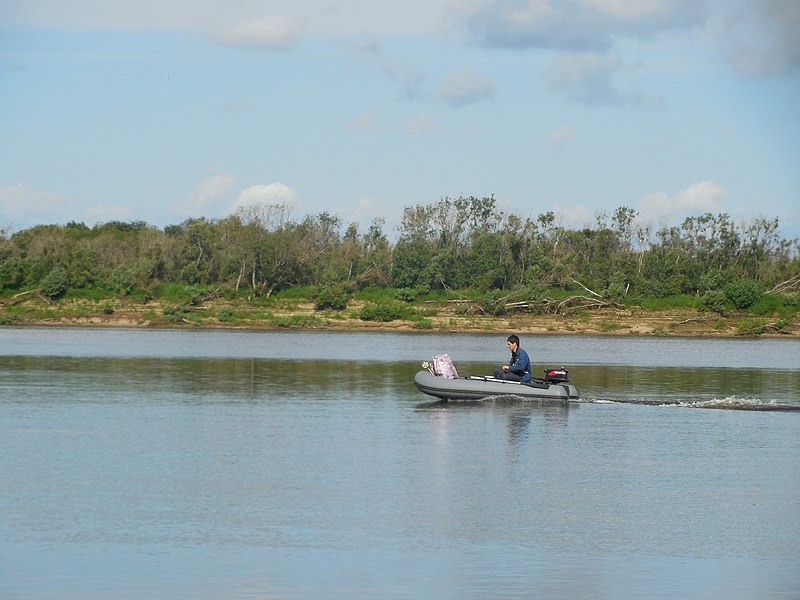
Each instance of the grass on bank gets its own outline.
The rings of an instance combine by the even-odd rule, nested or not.
[[[368,287],[352,293],[342,287],[299,286],[267,295],[254,295],[250,289],[217,289],[197,285],[161,284],[148,291],[133,289],[123,295],[104,288],[69,289],[58,299],[49,299],[32,289],[20,302],[18,293],[0,293],[0,324],[65,321],[107,316],[121,312],[134,313],[142,321],[154,326],[179,324],[303,328],[320,328],[333,322],[360,321],[383,323],[404,321],[419,329],[454,328],[457,322],[442,320],[452,314],[469,326],[480,326],[477,321],[467,322],[472,318],[512,316],[520,312],[532,315],[545,315],[547,308],[577,294],[573,291],[554,289],[527,295],[523,292],[464,290],[440,290],[419,294],[412,291],[378,287]],[[624,298],[625,308],[653,312],[676,311],[698,311],[709,316],[718,315],[717,329],[721,330],[729,319],[735,316],[739,335],[758,335],[771,331],[790,331],[800,309],[800,293],[764,294],[747,309],[737,309],[731,301],[719,295],[710,298],[685,294],[659,298]],[[593,311],[579,307],[570,314],[570,322],[577,324],[587,324]],[[622,327],[611,316],[600,324],[601,331],[614,332]]]

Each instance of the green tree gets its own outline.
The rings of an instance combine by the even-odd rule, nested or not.
[[[504,250],[501,236],[496,233],[477,230],[473,234],[473,239],[467,257],[467,273],[469,285],[485,292],[492,289],[505,289],[508,278],[508,268],[509,262],[508,257]]]

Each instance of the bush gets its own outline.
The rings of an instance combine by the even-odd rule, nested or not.
[[[219,310],[217,317],[220,322],[229,322],[234,320],[235,314],[233,310],[229,307],[226,307]]]
[[[23,285],[25,277],[25,266],[23,260],[13,257],[0,264],[0,292],[4,289],[18,289]]]
[[[700,277],[697,286],[699,291],[704,292],[708,292],[718,290],[723,287],[724,283],[722,274],[716,271],[712,271],[704,274]]]
[[[42,281],[42,294],[50,299],[55,299],[64,295],[68,288],[68,278],[66,270],[61,266],[57,266],[52,269]]]
[[[426,318],[421,318],[413,322],[413,326],[418,329],[429,330],[433,328],[433,323],[430,319]]]
[[[202,275],[200,270],[196,263],[192,262],[185,265],[180,272],[180,279],[190,285],[198,285],[201,281]]]
[[[195,286],[168,283],[158,285],[154,291],[155,297],[166,302],[177,302],[194,306],[200,305],[205,294],[205,290]]]
[[[164,317],[167,322],[173,323],[182,322],[186,317],[189,313],[184,307],[178,306],[168,307],[164,309]]]
[[[636,300],[635,304],[643,308],[653,310],[667,310],[679,308],[696,308],[698,300],[696,296],[691,294],[682,294],[663,297],[640,297]]]
[[[780,295],[782,296],[783,306],[791,308],[800,308],[800,292],[790,292]]]
[[[418,290],[415,288],[398,288],[396,291],[396,295],[398,300],[409,303],[414,302],[418,298],[419,294]]]
[[[292,315],[290,316],[282,316],[273,318],[273,322],[276,326],[286,328],[305,328],[322,326],[325,322],[313,315]]]
[[[402,319],[406,316],[407,310],[403,305],[395,301],[383,301],[379,302],[367,302],[358,315],[360,319],[366,321],[388,322]]]
[[[749,312],[759,315],[764,315],[777,314],[788,311],[787,310],[784,299],[780,294],[763,294],[756,303],[749,307]]]
[[[737,333],[742,336],[753,337],[761,335],[766,332],[766,322],[762,320],[747,320],[741,321],[737,324]]]
[[[391,288],[374,286],[374,285],[362,289],[357,292],[355,296],[358,299],[367,302],[374,302],[378,303],[383,302],[389,302],[397,298],[395,289]]]
[[[322,310],[329,309],[338,310],[345,310],[349,297],[343,286],[328,286],[323,288],[315,294],[314,299],[315,310]]]
[[[496,289],[485,293],[479,303],[482,309],[488,314],[494,316],[500,316],[506,313],[506,305],[503,290]]]
[[[749,307],[756,303],[761,297],[763,293],[763,288],[759,282],[749,279],[740,279],[724,286],[723,290],[727,299],[730,300],[737,309],[744,309]]]
[[[123,295],[128,295],[136,285],[136,275],[134,271],[126,265],[119,265],[112,271],[110,281],[114,291]]]
[[[639,280],[634,289],[638,297],[648,298],[650,297],[657,298],[664,298],[676,295],[680,293],[681,289],[680,279],[677,277],[672,277],[664,281],[655,279],[647,278]]]
[[[618,271],[613,274],[608,286],[603,292],[603,296],[607,300],[620,303],[624,300],[627,293],[627,285],[625,275],[620,271]]]
[[[728,308],[727,305],[727,299],[725,293],[720,290],[710,290],[712,291],[707,291],[700,297],[700,310],[708,312],[713,312],[722,315],[726,314]]]

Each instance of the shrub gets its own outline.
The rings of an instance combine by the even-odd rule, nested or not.
[[[778,294],[763,294],[759,299],[759,300],[749,307],[749,311],[755,314],[759,315],[778,314],[786,310],[784,298]]]
[[[800,292],[789,292],[781,295],[782,297],[784,307],[796,308],[800,308]]]
[[[162,284],[156,287],[154,294],[158,299],[170,302],[178,302],[194,306],[201,305],[205,294],[204,290],[196,286],[166,283],[168,284]]]
[[[188,284],[195,285],[200,283],[202,275],[199,268],[196,263],[190,262],[183,267],[180,272],[180,279]]]
[[[718,290],[723,287],[723,275],[716,271],[712,271],[702,275],[699,279],[697,286],[699,291],[706,292]]]
[[[273,322],[276,326],[286,328],[298,328],[319,327],[325,323],[315,315],[292,315],[290,316],[281,316],[273,318]]]
[[[485,293],[479,304],[486,313],[493,316],[500,316],[506,313],[506,304],[502,290],[496,289]]]
[[[13,257],[0,264],[0,292],[4,289],[19,289],[23,284],[25,277],[25,266],[23,260]]]
[[[314,297],[315,310],[323,310],[327,309],[342,310],[346,308],[349,297],[343,286],[327,286],[318,291]]]
[[[382,301],[378,302],[367,302],[358,315],[360,319],[366,321],[388,322],[403,319],[408,310],[401,304],[396,301]]]
[[[52,269],[42,281],[42,294],[50,299],[55,299],[64,295],[68,288],[68,279],[66,269],[60,265]]]
[[[762,320],[745,320],[739,322],[737,325],[737,333],[743,336],[754,337],[765,333],[766,329],[766,322]]]
[[[613,274],[610,282],[607,288],[603,292],[604,298],[610,301],[620,303],[624,300],[627,293],[627,285],[625,275],[620,271],[618,271]]]
[[[125,265],[120,265],[112,270],[110,281],[114,291],[123,295],[128,295],[136,285],[136,275],[132,268]]]
[[[226,307],[219,310],[217,317],[219,321],[224,322],[229,322],[234,320],[235,314],[233,310],[229,307]]]
[[[429,330],[433,328],[433,323],[430,319],[426,318],[421,318],[413,322],[413,326],[418,329]]]
[[[634,289],[639,297],[647,298],[651,297],[656,298],[665,298],[679,294],[681,290],[681,285],[680,278],[676,277],[671,277],[666,280],[661,280],[649,278],[645,278],[638,281]]]
[[[398,300],[409,303],[414,301],[418,298],[419,294],[418,290],[414,288],[398,288],[396,291],[396,295]]]
[[[167,321],[172,323],[179,322],[183,321],[189,313],[184,307],[178,306],[168,307],[164,309],[164,316]]]
[[[393,288],[379,287],[374,285],[362,289],[357,292],[355,297],[360,300],[367,302],[387,302],[396,299],[396,292]]]
[[[760,283],[754,280],[748,279],[739,279],[724,286],[723,290],[727,299],[730,300],[737,309],[744,309],[750,307],[759,300],[763,293],[763,289]]]
[[[700,310],[708,312],[713,312],[722,315],[726,314],[727,310],[727,299],[725,293],[720,290],[711,290],[705,292],[700,299]]]

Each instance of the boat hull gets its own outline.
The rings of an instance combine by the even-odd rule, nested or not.
[[[445,400],[477,400],[494,396],[517,396],[524,399],[551,400],[559,402],[567,402],[571,399],[577,399],[580,395],[578,388],[571,384],[564,382],[553,383],[541,381],[535,381],[529,384],[496,379],[489,377],[465,377],[450,379],[436,376],[426,370],[421,370],[415,375],[414,383],[421,392]]]

